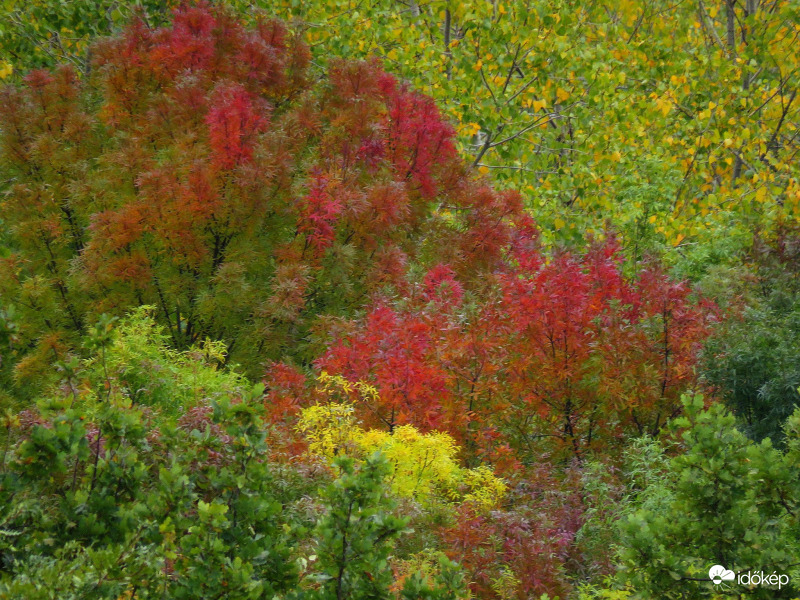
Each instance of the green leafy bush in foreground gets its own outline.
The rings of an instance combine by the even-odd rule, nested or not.
[[[341,475],[321,494],[318,486],[329,479],[327,468],[306,479],[271,462],[267,443],[269,428],[264,419],[263,386],[244,386],[244,380],[207,362],[208,356],[194,348],[180,354],[166,349],[162,332],[143,309],[115,326],[113,320],[103,318],[83,343],[90,357],[72,361],[60,384],[38,402],[38,408],[7,416],[0,477],[0,596],[17,599],[60,598],[351,598],[384,597],[394,577],[387,560],[398,536],[405,531],[405,521],[393,515],[394,504],[383,490],[388,464],[379,453],[360,465],[347,461],[338,463]],[[456,565],[444,561],[434,578],[408,577],[402,592],[404,598],[457,598],[464,594]],[[296,507],[309,499],[318,511],[309,517]],[[171,399],[182,398],[184,410],[176,415]],[[319,559],[308,562],[305,551]]]
[[[737,429],[735,419],[718,404],[703,412],[702,396],[684,399],[685,416],[674,421],[673,426],[681,429],[680,440],[681,452],[670,458],[639,495],[632,499],[627,515],[620,520],[619,573],[621,580],[643,597],[676,598],[700,598],[728,592],[712,585],[708,578],[708,568],[717,563],[736,572],[757,571],[790,575],[790,584],[779,590],[767,585],[746,589],[736,583],[730,583],[734,597],[763,598],[794,598],[798,595],[800,531],[800,409],[792,415],[786,425],[786,452],[774,448],[769,439],[756,444]]]

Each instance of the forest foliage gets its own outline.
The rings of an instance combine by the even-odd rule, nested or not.
[[[9,1],[0,29],[0,321],[0,596],[12,598],[105,598],[454,599],[797,598],[800,593],[800,439],[798,317],[798,8],[785,1],[620,2],[348,2],[221,2]],[[707,576],[711,565],[789,575],[785,587],[715,586]]]
[[[285,1],[270,3],[230,0],[226,3],[249,14],[253,7],[264,8],[293,25],[309,46],[315,64],[324,69],[331,57],[380,58],[388,68],[437,101],[457,129],[456,143],[470,163],[493,176],[495,183],[521,190],[549,240],[579,240],[602,233],[609,222],[619,233],[627,250],[637,257],[649,250],[667,249],[672,261],[694,270],[747,247],[754,231],[797,220],[800,197],[797,163],[799,9],[788,0],[722,0],[670,3],[659,0],[608,3],[553,0],[546,2],[455,2],[448,0],[353,2],[349,0]],[[1,37],[6,68],[22,69],[60,59],[79,60],[87,36],[97,29],[117,28],[126,5],[114,1],[80,0],[67,9],[58,3],[40,0],[30,3],[10,2],[15,22],[40,23],[40,30]],[[153,24],[160,22],[171,1],[137,1]],[[81,13],[105,12],[105,19],[75,19]]]

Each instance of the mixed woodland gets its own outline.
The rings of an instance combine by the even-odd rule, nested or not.
[[[4,0],[0,13],[0,599],[568,600],[800,598],[800,8],[791,0],[462,0],[137,0]],[[783,585],[713,584],[710,566],[787,576]]]

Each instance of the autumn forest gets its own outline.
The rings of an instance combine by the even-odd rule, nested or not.
[[[5,0],[0,12],[0,599],[520,600],[800,599],[800,65],[800,4],[787,0],[542,0],[137,0]]]

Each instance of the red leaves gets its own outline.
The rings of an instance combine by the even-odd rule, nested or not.
[[[705,322],[712,307],[693,301],[687,284],[669,280],[663,273],[647,270],[635,281],[623,276],[621,259],[614,241],[593,247],[584,255],[562,252],[548,258],[537,249],[535,232],[526,229],[524,220],[508,251],[508,261],[498,280],[501,295],[497,300],[486,294],[463,315],[463,287],[450,267],[442,264],[427,272],[418,295],[412,292],[403,309],[393,309],[384,303],[376,304],[358,330],[341,338],[317,364],[330,372],[374,383],[381,393],[381,406],[363,408],[365,419],[377,417],[386,424],[409,422],[421,427],[445,427],[472,452],[489,457],[509,439],[524,459],[532,440],[547,440],[541,449],[580,455],[590,448],[615,441],[625,431],[655,432],[678,405],[680,392],[693,384],[692,374],[700,341],[706,336]]]
[[[343,207],[332,192],[336,186],[330,179],[320,174],[316,174],[312,180],[309,192],[304,199],[300,202],[298,226],[298,231],[306,236],[306,244],[313,249],[315,257],[319,257],[325,249],[331,245],[335,237],[334,225]]]
[[[158,41],[151,57],[154,63],[160,65],[173,75],[184,69],[195,70],[207,69],[215,54],[216,39],[213,33],[217,25],[217,20],[211,12],[207,3],[200,2],[195,6],[185,6],[176,11],[172,27],[160,31],[157,37]]]
[[[252,157],[254,136],[267,126],[267,107],[263,104],[256,109],[252,98],[242,85],[222,83],[213,91],[206,119],[209,129],[210,142],[215,162],[222,168],[230,168]]]
[[[423,197],[432,198],[439,192],[436,180],[436,171],[457,156],[453,142],[454,132],[451,126],[444,121],[432,99],[410,91],[388,78],[384,78],[381,82],[389,110],[390,120],[388,134],[387,155],[394,165],[400,177],[413,179]]]
[[[432,329],[431,323],[414,315],[398,313],[385,305],[378,305],[368,315],[363,330],[343,343],[335,344],[318,363],[321,369],[344,374],[349,379],[366,381],[376,386],[380,395],[380,405],[364,407],[364,416],[373,425],[392,429],[398,425],[411,423],[424,430],[441,428],[444,399],[447,394],[445,375],[430,358]]]
[[[519,598],[537,598],[544,593],[567,597],[569,590],[568,578],[563,576],[575,535],[581,524],[580,491],[571,473],[561,481],[546,466],[538,466],[530,471],[530,478],[517,486],[509,495],[513,506],[487,513],[476,514],[468,505],[460,507],[454,523],[440,532],[450,558],[459,562],[465,570],[472,590],[478,597],[495,597],[496,589],[493,584],[507,569],[519,583],[517,589],[511,590]]]
[[[446,265],[438,265],[429,271],[424,278],[424,290],[423,295],[426,300],[449,306],[456,306],[460,304],[463,297],[464,290],[461,284],[455,279],[455,275],[452,269]]]
[[[265,403],[271,416],[276,421],[283,420],[288,416],[293,415],[301,408],[301,404],[306,395],[306,378],[299,370],[289,365],[278,363],[268,367],[265,379],[270,385],[265,398]]]

